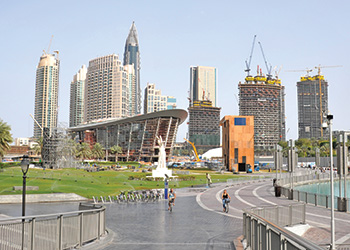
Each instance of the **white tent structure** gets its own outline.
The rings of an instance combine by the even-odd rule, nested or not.
[[[222,157],[222,149],[221,147],[219,148],[211,149],[207,151],[207,152],[202,155],[202,159],[210,160],[211,158],[216,157],[214,158],[218,157]]]

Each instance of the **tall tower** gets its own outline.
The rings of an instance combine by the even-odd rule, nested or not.
[[[298,108],[298,128],[299,138],[313,138],[317,139],[324,138],[328,138],[328,131],[323,131],[322,126],[323,117],[324,113],[328,111],[328,82],[325,80],[323,75],[317,75],[313,77],[307,76],[301,77],[300,81],[297,84]]]
[[[254,146],[256,152],[263,151],[261,152],[266,152],[274,148],[274,145],[280,141],[285,139],[285,119],[284,86],[281,85],[281,80],[277,78],[267,77],[258,71],[257,77],[247,76],[244,83],[239,83],[238,87],[239,89],[239,116],[254,116]]]
[[[212,67],[198,66],[191,66],[190,69],[190,96],[191,102],[190,106],[193,106],[193,101],[211,101],[213,106],[213,107],[217,107],[216,97],[217,95],[217,72],[216,68]]]
[[[42,128],[47,128],[51,135],[52,130],[57,127],[58,105],[58,98],[59,76],[59,62],[58,55],[45,53],[41,56],[36,72],[35,102],[34,117],[35,119]],[[44,135],[43,134],[42,129],[34,122],[34,138],[38,138]]]
[[[136,27],[134,22],[133,22],[126,40],[124,54],[124,60],[123,65],[133,65],[135,72],[135,80],[132,87],[131,91],[131,100],[132,106],[131,104],[130,111],[131,115],[140,114],[141,112],[141,99],[140,76],[140,57],[138,37]]]
[[[70,127],[74,127],[82,123],[83,123],[84,113],[84,97],[85,83],[87,71],[87,69],[85,65],[84,64],[75,76],[74,74],[73,81],[71,82],[70,91],[70,120],[69,125]]]
[[[129,95],[128,74],[124,69],[121,62],[116,54],[100,57],[89,61],[89,66],[87,70],[86,82],[85,85],[84,122],[89,122],[102,119],[128,117],[129,115]]]

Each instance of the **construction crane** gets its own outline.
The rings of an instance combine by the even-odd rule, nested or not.
[[[52,41],[54,36],[52,35],[51,37],[47,51],[43,50],[44,54],[49,54]]]
[[[183,139],[186,141],[193,147],[196,159],[196,162],[200,162],[201,160],[199,158],[195,145],[191,142],[185,138]]]
[[[267,78],[270,79],[272,77],[271,72],[272,68],[271,63],[269,66],[266,58],[261,44],[260,41],[258,43],[261,49],[262,54],[263,56],[267,71]]]
[[[321,68],[329,68],[338,67],[342,67],[342,65],[330,66],[324,66],[318,65],[320,66],[314,66],[316,67],[314,68],[318,70],[317,77],[318,75],[319,85],[319,92],[320,108],[320,116],[321,132],[321,136],[323,139],[323,131],[322,127],[323,119],[322,100],[322,95],[323,95],[322,91],[322,87],[321,80],[322,79],[321,74]]]
[[[250,76],[250,70],[251,70],[250,68],[252,56],[254,48],[256,37],[256,35],[254,35],[252,46],[249,58],[249,62],[247,62],[248,58],[245,62],[246,64],[246,68],[245,72],[247,72],[247,76]]]
[[[321,80],[325,78],[322,76],[321,75],[321,68],[327,68],[342,67],[342,65],[330,66],[322,66],[320,65],[310,69],[308,68],[307,68],[303,70],[286,70],[286,72],[306,72],[306,75],[303,77],[301,77],[301,80],[314,80],[318,79],[319,81],[319,101],[320,109],[319,107],[320,113],[320,124],[321,128],[320,129],[321,133],[321,137],[323,137],[323,131],[322,127],[323,119],[322,97],[323,95],[322,91],[322,87]],[[317,69],[317,75],[314,77],[310,77],[309,73],[313,71],[313,69]]]

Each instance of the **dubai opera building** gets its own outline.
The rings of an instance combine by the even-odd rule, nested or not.
[[[158,157],[159,147],[157,143],[157,136],[161,136],[166,143],[166,151],[167,157],[171,155],[173,146],[174,146],[179,125],[183,123],[187,117],[187,111],[180,109],[175,109],[171,110],[167,110],[141,115],[126,118],[110,119],[98,122],[93,122],[86,124],[82,124],[68,129],[74,139],[79,142],[83,142],[87,143],[91,146],[99,142],[105,149],[109,149],[115,145],[120,146],[122,150],[122,154],[118,154],[118,160],[123,161],[139,161],[152,162],[157,161]]]

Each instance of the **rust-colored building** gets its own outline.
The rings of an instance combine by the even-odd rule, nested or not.
[[[225,166],[228,171],[237,172],[245,172],[249,164],[254,172],[254,116],[225,116],[220,122],[220,126],[222,126],[222,146],[224,162]]]

